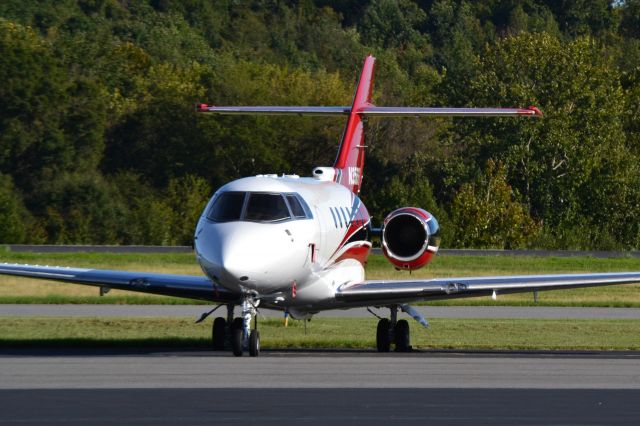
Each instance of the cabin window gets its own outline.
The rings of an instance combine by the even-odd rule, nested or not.
[[[207,218],[216,222],[223,222],[236,221],[240,220],[245,197],[245,192],[223,192],[215,200],[212,205],[207,216]]]
[[[283,197],[279,194],[257,193],[251,193],[248,201],[244,220],[250,221],[267,222],[273,222],[285,220],[291,217],[288,209]]]

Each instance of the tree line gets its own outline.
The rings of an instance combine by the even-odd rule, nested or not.
[[[344,124],[343,119],[298,117],[207,117],[194,113],[195,102],[238,105],[349,105],[363,58],[370,53],[378,58],[374,103],[393,106],[538,106],[546,116],[542,119],[390,119],[368,119],[368,155],[362,196],[377,223],[398,206],[415,205],[431,210],[441,222],[447,247],[512,248],[638,249],[640,239],[640,0],[517,0],[476,2],[463,0],[245,0],[5,0],[0,3],[0,243],[190,244],[195,223],[211,192],[229,180],[248,175],[273,172],[308,175],[314,166],[332,164]]]

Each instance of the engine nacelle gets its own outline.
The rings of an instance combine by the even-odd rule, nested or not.
[[[433,215],[422,209],[410,207],[404,207],[391,212],[384,220],[382,232],[382,247],[384,255],[396,268],[408,270],[418,269],[428,264],[437,252],[440,243],[439,230],[439,224]]]

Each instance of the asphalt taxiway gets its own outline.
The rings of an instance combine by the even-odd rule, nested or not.
[[[114,349],[62,348],[0,348],[0,424],[90,424],[94,425],[143,424],[165,425],[203,423],[246,424],[394,424],[398,423],[463,424],[637,424],[640,417],[640,352],[470,351],[430,350],[381,354],[367,350],[263,351],[258,358],[237,358],[226,352],[131,347]],[[426,317],[509,318],[640,318],[640,309],[516,307],[420,307]],[[208,306],[20,305],[0,305],[0,316],[157,316],[198,317]],[[323,312],[326,316],[371,315],[364,310]]]
[[[380,354],[369,351],[265,351],[257,358],[236,358],[226,352],[159,350],[130,351],[126,350],[71,350],[5,349],[0,352],[0,389],[177,388],[369,388],[441,388],[640,389],[640,353],[636,352],[472,352],[415,351],[407,354]]]
[[[194,423],[327,424],[385,424],[427,422],[437,424],[637,424],[640,413],[640,353],[490,353],[425,351],[406,354],[381,354],[365,351],[266,351],[258,358],[236,358],[224,353],[201,351],[150,350],[137,351],[133,348],[116,350],[50,349],[3,349],[0,355],[0,424],[190,424]]]

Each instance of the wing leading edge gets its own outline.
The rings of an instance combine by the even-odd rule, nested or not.
[[[239,296],[221,287],[215,286],[206,276],[196,276],[152,273],[128,271],[57,267],[31,265],[9,264],[0,264],[0,275],[10,275],[57,281],[116,289],[134,291],[162,295],[204,300],[215,302],[238,302]]]
[[[336,298],[347,305],[354,306],[382,305],[424,300],[436,300],[490,295],[494,293],[502,294],[609,285],[632,284],[640,284],[640,272],[624,272],[616,273],[511,276],[451,278],[422,280],[380,281],[367,281],[360,283],[340,285],[336,293]]]

